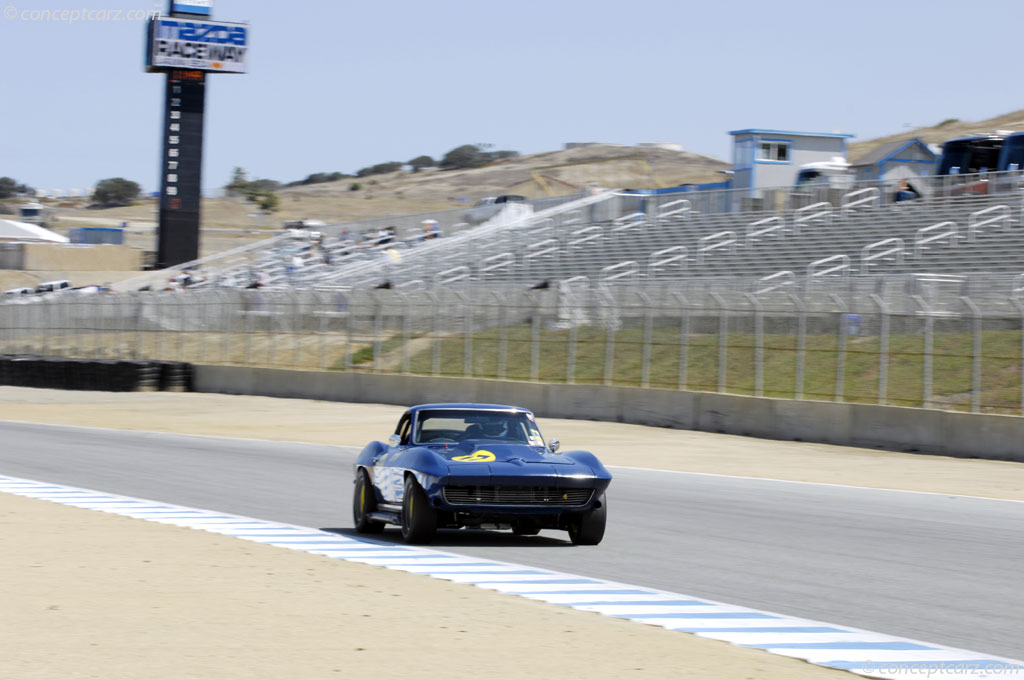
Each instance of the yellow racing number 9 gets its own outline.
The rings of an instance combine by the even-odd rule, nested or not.
[[[453,457],[452,460],[462,462],[491,462],[495,461],[495,455],[491,452],[484,450],[478,450],[470,454],[461,456]]]

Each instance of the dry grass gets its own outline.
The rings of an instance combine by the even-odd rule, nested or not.
[[[228,227],[259,230],[278,228],[283,220],[304,218],[319,219],[329,222],[345,222],[377,217],[461,208],[467,204],[457,198],[472,200],[483,196],[514,192],[532,198],[569,194],[594,182],[607,187],[642,188],[677,185],[686,182],[717,181],[720,177],[714,171],[728,167],[725,162],[701,154],[625,146],[600,145],[584,148],[528,155],[498,162],[484,168],[455,171],[425,170],[415,173],[405,171],[357,179],[349,178],[336,182],[281,189],[279,211],[262,226],[259,219],[248,216],[256,210],[253,205],[237,198],[211,198],[203,200],[203,222],[205,227]],[[146,199],[133,206],[100,210],[86,209],[67,200],[60,215],[70,218],[151,223],[154,219],[155,200]],[[348,191],[354,181],[363,187],[358,191]],[[67,219],[65,227],[81,225]]]

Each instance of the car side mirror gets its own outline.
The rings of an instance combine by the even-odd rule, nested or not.
[[[388,443],[392,446],[398,447],[401,443],[401,438],[399,434],[393,434],[388,437]]]
[[[556,439],[549,440],[547,448],[552,453],[556,453],[560,446],[560,441]]]

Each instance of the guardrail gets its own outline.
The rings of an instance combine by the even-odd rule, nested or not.
[[[784,237],[787,227],[784,218],[777,216],[773,216],[754,221],[747,225],[744,245],[748,247],[758,242],[759,238],[770,234],[776,234],[780,237]]]
[[[831,203],[825,202],[819,202],[795,210],[793,214],[793,224],[794,232],[799,234],[802,226],[811,224],[815,222],[821,222],[827,226],[831,224],[833,213],[833,207]]]
[[[697,253],[696,257],[698,266],[705,263],[706,254],[724,248],[728,248],[728,252],[732,254],[736,252],[736,246],[738,242],[738,237],[735,231],[725,230],[699,239]]]
[[[981,230],[990,226],[994,225],[1000,228],[1009,228],[1012,224],[1012,216],[1009,206],[1003,205],[997,205],[976,211],[970,214],[968,220],[967,239],[970,243],[976,241],[977,235]]]
[[[914,254],[915,258],[920,258],[931,247],[929,244],[945,241],[947,245],[953,247],[957,246],[959,239],[959,229],[957,224],[952,221],[945,221],[939,223],[918,229],[915,234],[914,245]]]
[[[870,274],[870,266],[871,262],[892,260],[894,264],[900,265],[904,262],[905,244],[902,238],[889,238],[864,246],[860,251],[860,275]]]

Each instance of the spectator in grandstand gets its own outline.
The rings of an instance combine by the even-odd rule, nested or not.
[[[323,264],[329,266],[332,262],[330,251],[325,247],[322,241],[317,244],[316,249],[317,254]]]
[[[428,219],[422,221],[424,234],[423,239],[434,239],[443,236],[437,221],[438,220]]]
[[[296,274],[303,267],[304,263],[303,257],[299,254],[294,254],[291,259],[291,262],[287,269],[289,276]]]
[[[250,281],[246,288],[247,289],[258,289],[266,286],[269,282],[269,275],[264,270],[260,270],[257,272],[254,271],[250,273]]]
[[[920,198],[920,193],[914,189],[907,179],[901,179],[898,189],[895,196],[895,201],[898,202]]]

